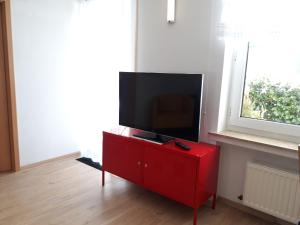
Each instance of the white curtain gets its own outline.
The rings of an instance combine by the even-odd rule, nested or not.
[[[80,144],[80,150],[83,156],[92,158],[93,160],[101,163],[102,157],[102,131],[112,129],[118,125],[118,75],[119,71],[134,71],[135,27],[135,1],[131,0],[82,0],[78,9],[76,18],[74,20],[73,30],[74,38],[71,44],[73,57],[72,85],[73,89],[71,98],[73,99],[71,104],[74,111],[73,117],[75,118],[78,124],[76,125],[78,141]]]
[[[300,0],[223,0],[223,7],[221,21],[219,28],[222,36],[226,39],[261,41],[267,41],[271,39],[276,39],[284,41],[299,39],[300,35],[299,25],[300,17]]]

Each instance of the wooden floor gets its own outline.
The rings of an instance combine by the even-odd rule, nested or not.
[[[32,168],[28,168],[16,173],[0,175],[0,225],[7,225],[105,225],[192,225],[193,210],[187,207],[136,186],[116,177],[107,174],[106,185],[103,189],[100,185],[100,181],[101,175],[99,171],[83,164],[73,159],[66,159],[48,163]],[[219,202],[215,211],[208,206],[204,206],[199,209],[199,225],[267,225],[271,224],[255,217],[244,213]]]

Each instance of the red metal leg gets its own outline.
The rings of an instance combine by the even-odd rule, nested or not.
[[[198,213],[198,208],[194,208],[194,216],[193,225],[197,225]]]
[[[106,185],[105,184],[105,172],[102,168],[102,186]]]
[[[216,194],[213,194],[212,205],[212,209],[215,209],[216,205]]]

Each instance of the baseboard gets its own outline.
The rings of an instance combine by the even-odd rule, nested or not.
[[[270,215],[260,211],[254,209],[244,205],[222,197],[218,197],[218,201],[223,202],[223,203],[239,210],[244,212],[262,219],[271,223],[274,223],[282,225],[293,225],[292,223],[288,222]]]
[[[60,160],[66,160],[64,159],[75,158],[73,159],[80,157],[81,155],[82,154],[78,151],[71,153],[49,159],[45,160],[30,164],[23,166],[22,165],[20,169],[22,170],[35,167],[40,166],[44,164]]]

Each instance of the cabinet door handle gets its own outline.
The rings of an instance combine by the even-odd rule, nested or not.
[[[138,161],[137,164],[139,167],[141,165],[141,161]]]
[[[144,166],[146,169],[148,166],[148,164],[146,162]]]

